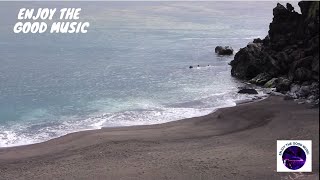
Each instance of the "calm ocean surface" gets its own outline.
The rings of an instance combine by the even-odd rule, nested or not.
[[[235,105],[235,101],[249,97],[235,93],[241,84],[231,77],[228,64],[233,57],[219,57],[213,52],[216,45],[230,45],[237,51],[254,38],[259,37],[263,38],[267,35],[268,25],[272,19],[272,10],[276,2],[161,2],[120,2],[64,3],[60,2],[36,3],[0,2],[0,147],[13,146],[40,142],[67,134],[71,132],[104,127],[137,125],[163,123],[184,118],[205,115],[217,108]],[[17,13],[21,7],[82,7],[81,21],[90,21],[88,34],[14,34],[12,29],[17,20]],[[200,68],[189,69],[189,65],[200,65]]]

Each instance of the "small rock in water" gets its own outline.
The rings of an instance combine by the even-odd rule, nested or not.
[[[233,53],[233,49],[231,47],[227,46],[223,47],[221,46],[217,46],[215,49],[215,53],[219,54],[220,55],[232,55]]]

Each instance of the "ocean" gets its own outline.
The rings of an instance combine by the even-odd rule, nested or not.
[[[272,19],[272,12],[275,2],[76,2],[11,2],[0,2],[0,147],[17,146],[41,142],[73,132],[106,127],[144,125],[163,123],[180,119],[205,115],[218,108],[234,106],[236,101],[251,98],[250,95],[237,95],[237,88],[243,84],[231,76],[229,63],[234,56],[219,56],[214,53],[214,48],[219,45],[230,45],[236,51],[257,37],[263,38],[267,35],[268,25]],[[31,8],[46,7],[82,7],[80,21],[87,21],[91,24],[86,34],[14,34],[12,29],[17,20],[17,13],[21,7]],[[199,67],[189,69],[190,65]]]

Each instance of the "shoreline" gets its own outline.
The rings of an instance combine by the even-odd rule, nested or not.
[[[0,149],[0,173],[4,179],[43,179],[47,177],[82,178],[90,178],[103,179],[107,178],[116,179],[210,179],[214,176],[218,179],[231,179],[237,177],[237,179],[280,179],[286,177],[291,173],[276,173],[275,150],[277,139],[313,139],[313,173],[300,173],[300,179],[317,179],[319,168],[318,160],[319,156],[319,108],[311,108],[306,104],[297,104],[296,102],[283,100],[283,97],[271,96],[262,100],[246,103],[232,107],[218,109],[214,112],[204,116],[186,119],[153,125],[106,128],[72,133],[41,143]]]
[[[54,137],[43,141],[32,143],[17,145],[8,146],[0,147],[0,150],[3,149],[15,147],[27,146],[37,144],[44,143],[48,141],[63,137],[68,135],[69,134],[77,133],[81,132],[98,130],[103,129],[109,129],[127,127],[145,126],[149,126],[163,124],[167,123],[172,122],[178,121],[186,119],[195,118],[205,116],[213,113],[220,109],[233,107],[236,106],[244,104],[257,102],[267,98],[271,95],[269,95],[265,93],[261,94],[258,95],[258,94],[253,97],[245,99],[239,100],[234,100],[235,105],[226,106],[222,106],[214,107],[210,113],[198,116],[195,116],[186,118],[178,119],[162,123],[151,124],[139,125],[121,126],[102,127],[98,128],[87,129],[72,131],[60,136]]]

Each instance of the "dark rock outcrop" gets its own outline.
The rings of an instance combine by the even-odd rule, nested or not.
[[[243,94],[258,94],[258,92],[254,89],[242,89],[238,91],[238,93]]]
[[[298,85],[302,87],[302,83],[311,88],[311,85],[315,83],[319,84],[319,2],[312,2],[302,1],[298,4],[301,10],[301,14],[297,13],[291,4],[286,4],[286,7],[278,3],[273,10],[273,20],[269,26],[268,36],[263,39],[256,39],[245,47],[240,49],[235,55],[234,60],[229,63],[232,67],[231,74],[235,77],[246,80],[250,80],[251,83],[267,87],[276,87],[278,92],[288,92],[292,88],[292,84]],[[300,97],[313,99],[319,96],[319,91],[312,92],[303,90],[303,96],[297,95]]]
[[[215,49],[215,53],[219,54],[220,55],[232,55],[233,53],[233,49],[231,47],[227,46],[223,47],[221,46],[217,46]]]
[[[254,38],[253,43],[264,43],[262,42],[264,41],[259,38],[255,39]]]

